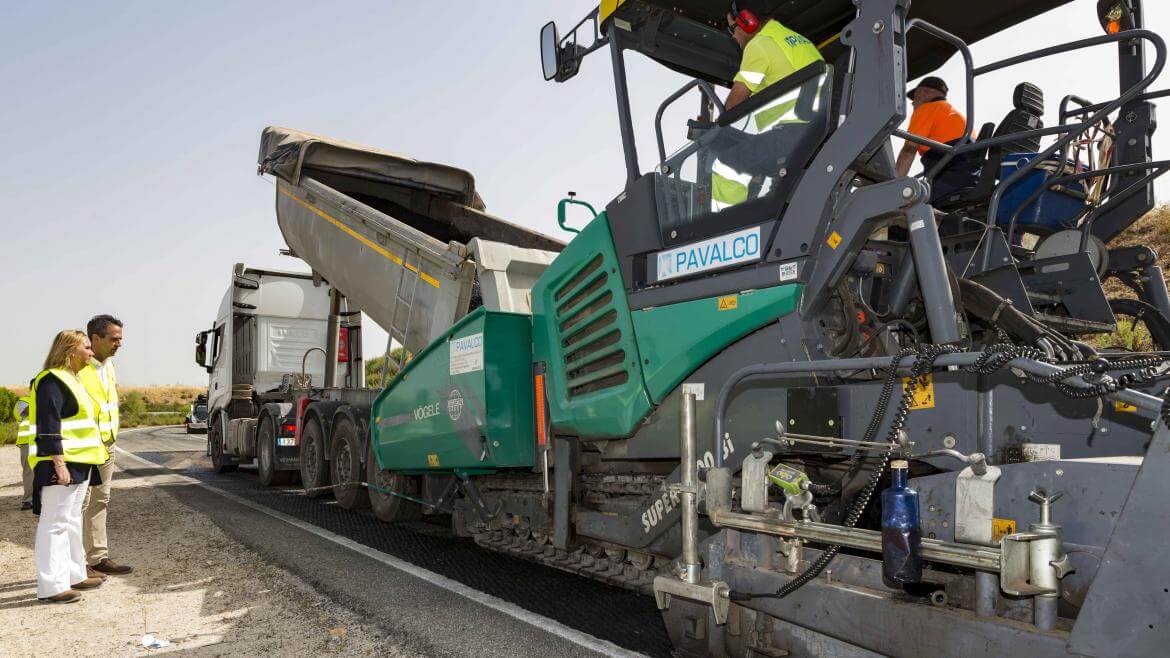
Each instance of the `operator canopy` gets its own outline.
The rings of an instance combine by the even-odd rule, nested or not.
[[[638,34],[637,38],[623,38],[623,44],[685,75],[702,78],[729,87],[739,64],[740,50],[728,33],[726,16],[729,3],[720,0],[608,0],[602,2],[598,15],[602,34],[606,34],[611,21],[621,30]],[[971,44],[1071,1],[1067,0],[980,0],[962,3],[951,0],[912,0],[908,17],[924,19]],[[769,16],[805,36],[823,50],[826,60],[832,61],[845,50],[839,41],[840,32],[857,15],[853,0],[773,0],[774,11]],[[941,67],[954,53],[953,46],[919,32],[909,39],[907,58],[910,80]]]

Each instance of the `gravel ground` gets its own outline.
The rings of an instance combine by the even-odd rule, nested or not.
[[[101,588],[86,593],[80,603],[52,606],[36,601],[32,547],[37,519],[31,513],[18,511],[20,492],[18,452],[14,446],[0,447],[0,654],[5,656],[58,655],[144,655],[180,652],[200,656],[253,655],[313,655],[326,653],[403,656],[412,655],[292,574],[266,563],[258,554],[228,537],[206,517],[182,505],[167,490],[182,494],[172,475],[130,477],[120,472],[115,478],[109,525],[113,559],[136,566],[134,574],[109,578]],[[148,650],[140,643],[146,633],[171,642],[169,647]]]

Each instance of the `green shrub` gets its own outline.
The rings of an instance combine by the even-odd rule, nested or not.
[[[141,414],[148,410],[141,394],[135,391],[132,391],[119,398],[119,413],[122,418],[126,418]]]
[[[10,390],[0,386],[0,423],[7,423],[15,420],[12,414],[13,408],[18,400],[18,396]]]
[[[120,424],[121,428],[126,429],[136,427],[149,427],[167,425],[182,425],[186,417],[186,413],[145,413],[140,412],[127,415],[122,415],[120,419]]]
[[[365,361],[366,383],[367,387],[380,387],[382,384],[382,372],[383,364],[386,360],[386,356],[379,356]],[[401,358],[402,354],[402,347],[397,347],[390,351],[390,361],[387,367],[386,382],[391,381],[397,373],[398,369],[397,364]],[[411,355],[407,353],[407,360],[409,360]]]
[[[15,444],[18,424],[14,422],[0,422],[0,445],[5,445],[11,443]]]

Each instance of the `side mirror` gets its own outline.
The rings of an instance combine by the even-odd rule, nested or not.
[[[209,374],[213,369],[207,365],[207,332],[202,332],[196,335],[195,360],[196,364],[205,369]]]
[[[560,51],[558,47],[558,35],[555,22],[551,21],[542,27],[540,36],[541,44],[541,56],[544,79],[546,81],[553,80],[560,70]]]

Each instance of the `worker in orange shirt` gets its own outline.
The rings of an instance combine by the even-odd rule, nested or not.
[[[922,79],[917,86],[907,93],[914,107],[908,131],[912,134],[952,146],[962,142],[966,131],[966,117],[947,101],[948,85],[940,78],[932,76]],[[957,190],[974,185],[977,181],[979,171],[962,156],[956,156],[944,169],[936,174],[932,183],[932,200],[945,196]],[[929,170],[946,154],[942,151],[907,140],[896,161],[896,174],[901,177],[908,175],[916,154],[921,156],[924,169]]]

